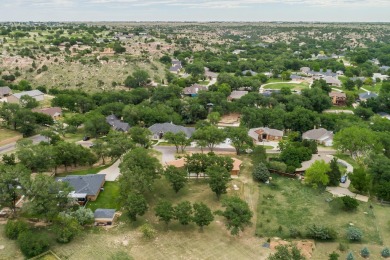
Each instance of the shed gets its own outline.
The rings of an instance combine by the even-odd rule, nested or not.
[[[99,208],[95,210],[94,214],[95,224],[100,225],[98,224],[107,225],[112,225],[113,221],[114,221],[116,209],[101,209]]]

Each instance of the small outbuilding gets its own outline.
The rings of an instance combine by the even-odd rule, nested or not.
[[[116,209],[101,209],[99,208],[95,210],[94,214],[95,224],[98,225],[112,225],[114,221],[116,211],[114,210]]]

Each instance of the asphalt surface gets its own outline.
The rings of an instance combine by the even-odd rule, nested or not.
[[[11,152],[16,149],[16,142],[13,142],[6,145],[0,146],[0,154],[2,154],[6,153]],[[47,140],[47,138],[41,135],[36,135],[28,138],[28,139],[32,140],[34,144],[40,143],[42,141],[46,142]]]

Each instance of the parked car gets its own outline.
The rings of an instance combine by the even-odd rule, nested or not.
[[[347,180],[347,175],[345,175],[341,177],[340,181],[341,183],[345,183]]]

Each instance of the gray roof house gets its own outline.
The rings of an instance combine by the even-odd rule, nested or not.
[[[12,94],[12,90],[7,86],[3,86],[5,87],[0,87],[0,97],[10,96],[8,95]]]
[[[106,117],[106,121],[114,130],[124,132],[128,132],[129,128],[130,130],[130,125],[127,123],[123,122],[120,120],[114,115],[110,115]]]
[[[249,74],[252,76],[256,76],[257,74],[257,72],[250,70],[244,70],[243,72],[242,70],[242,75],[247,76]]]
[[[240,91],[234,90],[236,91],[232,91],[228,98],[228,100],[232,101],[233,100],[237,100],[246,95],[247,93],[248,95],[248,91]]]
[[[359,100],[362,101],[366,101],[368,99],[372,98],[376,98],[379,96],[376,93],[372,92],[367,92],[359,94]]]
[[[176,125],[172,123],[158,123],[153,125],[148,128],[152,133],[152,139],[154,139],[154,140],[163,138],[164,133],[170,132],[175,133],[183,132],[186,134],[187,138],[191,137],[195,130],[195,128],[193,127],[187,127]]]
[[[103,209],[99,208],[95,210],[94,215],[95,223],[98,224],[111,225],[115,217],[115,214],[116,210],[114,209]]]
[[[44,99],[44,93],[38,90],[30,90],[32,91],[28,91],[17,93],[15,93],[7,97],[7,101],[10,103],[19,103],[21,97],[26,95],[31,97],[38,101],[43,101]]]
[[[199,91],[208,91],[208,88],[205,86],[200,85],[196,84],[193,84],[192,86],[184,88],[183,91],[183,95],[192,97],[197,96]]]
[[[317,129],[313,129],[306,132],[302,134],[302,139],[310,140],[314,140],[318,143],[327,146],[332,146],[333,144],[333,132],[323,128],[319,128]]]
[[[80,202],[84,202],[87,200],[92,200],[92,201],[96,200],[105,182],[105,174],[90,174],[86,175],[68,175],[70,176],[56,178],[56,181],[63,182],[67,182],[71,188],[75,191],[70,194],[73,198],[77,198]]]

